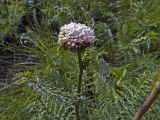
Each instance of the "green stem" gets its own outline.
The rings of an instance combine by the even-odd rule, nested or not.
[[[134,120],[140,120],[143,116],[148,110],[153,103],[156,99],[160,92],[160,80],[156,82],[156,84],[151,93],[143,104],[139,111],[137,112],[134,118]]]
[[[82,76],[83,76],[83,66],[82,62],[81,53],[80,51],[77,51],[78,58],[79,70],[79,76],[77,89],[78,98],[81,92]],[[80,120],[80,116],[79,105],[79,101],[77,101],[75,107],[76,116],[77,120]]]

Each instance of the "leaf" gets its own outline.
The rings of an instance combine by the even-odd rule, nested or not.
[[[126,68],[124,67],[113,67],[112,69],[111,67],[111,72],[115,78],[118,82],[118,84],[122,81],[125,76],[127,72]]]

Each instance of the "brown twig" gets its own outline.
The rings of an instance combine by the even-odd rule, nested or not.
[[[148,110],[153,103],[156,99],[160,92],[160,80],[158,80],[155,85],[155,86],[152,91],[151,93],[143,104],[139,111],[137,112],[134,118],[134,120],[140,120],[143,116]]]

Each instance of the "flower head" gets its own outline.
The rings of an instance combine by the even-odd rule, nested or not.
[[[59,39],[58,42],[60,45],[62,47],[73,51],[74,50],[80,50],[90,46],[93,42],[94,42],[95,38],[94,30],[93,30],[89,27],[84,24],[76,23],[72,22],[68,24],[63,26],[60,28],[60,32],[58,38]]]

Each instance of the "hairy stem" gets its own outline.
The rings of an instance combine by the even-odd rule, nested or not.
[[[156,82],[156,84],[151,93],[143,104],[139,111],[137,112],[134,118],[134,120],[140,120],[150,107],[156,99],[160,92],[160,80]]]
[[[78,58],[79,70],[79,76],[77,89],[78,98],[81,92],[82,76],[83,76],[83,66],[82,62],[81,53],[80,51],[77,51]],[[77,120],[80,120],[80,114],[79,105],[79,101],[77,101],[75,105],[75,109],[76,115]]]

